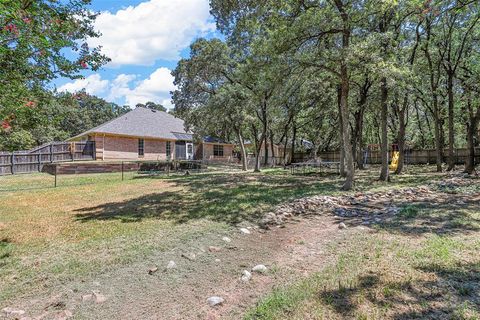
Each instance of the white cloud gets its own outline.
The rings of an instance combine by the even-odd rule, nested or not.
[[[165,102],[165,100],[170,100],[170,91],[176,90],[173,82],[174,78],[171,74],[171,72],[169,69],[162,67],[153,72],[150,77],[142,81],[130,92],[126,96],[126,103],[130,105],[134,105],[137,103],[143,103],[149,101],[159,102],[160,100],[163,105]]]
[[[110,66],[131,65],[153,65],[156,60],[178,60],[180,51],[188,47],[194,38],[215,30],[215,26],[211,19],[208,0],[150,0],[134,7],[130,6],[113,14],[107,11],[100,14],[95,22],[95,26],[103,35],[99,38],[89,39],[90,46],[102,46],[102,52],[112,59]]]
[[[173,83],[174,78],[168,68],[162,67],[157,69],[146,79],[134,82],[138,76],[129,74],[120,74],[112,81],[106,80],[102,80],[99,74],[92,75],[87,78],[68,83],[59,88],[59,91],[64,91],[75,92],[85,88],[88,94],[99,94],[104,97],[109,101],[114,101],[121,104],[124,103],[132,107],[139,103],[145,103],[149,101],[159,103],[168,108],[174,108],[171,102],[170,91],[176,90]]]
[[[58,88],[59,92],[67,91],[72,92],[76,92],[85,89],[86,92],[90,94],[99,94],[105,92],[109,84],[109,80],[102,80],[100,74],[94,74],[82,79],[78,79],[72,82],[65,84]]]

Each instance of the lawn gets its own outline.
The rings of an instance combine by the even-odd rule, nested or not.
[[[274,205],[287,200],[317,193],[333,193],[337,191],[339,182],[334,175],[319,179],[315,177],[293,177],[282,169],[270,169],[261,174],[216,171],[188,176],[155,177],[130,175],[122,182],[119,174],[106,174],[59,177],[59,187],[53,189],[53,176],[41,174],[0,177],[0,230],[1,234],[0,261],[2,272],[0,279],[0,302],[24,294],[31,294],[33,289],[43,290],[86,274],[99,273],[119,265],[132,263],[158,250],[168,250],[208,232],[228,230],[240,223],[256,221],[261,213]]]
[[[265,297],[247,314],[246,319],[434,319],[480,319],[480,179],[467,179],[467,184],[456,186],[441,183],[433,187],[441,194],[431,202],[406,204],[393,220],[375,226],[375,232],[355,234],[345,240],[341,245],[330,248],[337,259],[323,269],[296,283],[278,287],[270,294]]]
[[[51,294],[61,286],[79,279],[90,279],[107,272],[145,260],[156,254],[191,246],[217,234],[227,234],[243,225],[254,225],[262,215],[276,205],[294,199],[319,194],[340,195],[341,180],[334,174],[295,176],[283,169],[269,169],[257,174],[219,168],[206,173],[183,176],[142,176],[129,174],[123,182],[119,174],[106,174],[59,177],[59,187],[53,189],[53,177],[41,174],[0,177],[0,303],[1,307],[18,300]],[[476,206],[447,206],[406,205],[394,222],[376,227],[374,234],[352,234],[340,248],[333,245],[329,248],[336,258],[332,264],[302,281],[282,286],[262,299],[246,316],[251,319],[360,318],[382,318],[400,310],[404,304],[414,305],[419,314],[436,311],[476,320],[479,295],[478,283],[480,242],[478,236],[480,213]],[[388,185],[376,181],[376,171],[360,171],[355,192],[378,191],[422,185],[443,179],[444,175],[433,173],[431,167],[412,168]],[[477,183],[457,189],[440,190],[446,194],[478,195]],[[449,304],[440,303],[447,294]],[[433,227],[442,224],[444,233]]]

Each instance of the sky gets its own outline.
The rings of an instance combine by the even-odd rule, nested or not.
[[[144,103],[148,101],[158,102],[168,108],[172,108],[170,92],[175,89],[171,72],[182,57],[187,57],[189,52],[189,45],[196,39],[200,37],[210,38],[216,36],[215,23],[209,12],[209,5],[208,0],[92,0],[91,9],[100,13],[95,22],[95,29],[103,35],[99,38],[92,38],[88,42],[91,47],[102,46],[102,52],[113,60],[97,72],[86,71],[83,73],[84,79],[71,80],[67,79],[58,79],[54,84],[59,92],[65,91],[74,92],[84,89],[90,94],[98,96],[121,105],[128,105],[133,107],[138,103]]]

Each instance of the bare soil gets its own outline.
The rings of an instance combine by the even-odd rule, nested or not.
[[[308,218],[298,218],[291,221],[287,227],[276,227],[266,231],[251,228],[252,233],[247,235],[233,228],[231,234],[214,234],[204,235],[181,248],[147,257],[141,262],[107,272],[93,279],[74,281],[55,291],[50,296],[26,301],[14,307],[27,311],[27,315],[35,319],[55,319],[68,318],[71,312],[73,319],[239,319],[247,308],[252,306],[261,296],[269,292],[276,286],[294,281],[311,273],[322,269],[333,257],[328,250],[330,246],[337,246],[353,232],[369,232],[363,227],[339,230],[338,223],[333,216],[322,216]],[[240,279],[243,270],[249,270],[257,264],[265,264],[269,270],[266,274],[255,274],[247,284]],[[208,305],[206,299],[211,296],[219,296],[225,299],[224,304],[212,308]],[[106,297],[106,302],[98,303],[93,300],[83,301],[92,291]],[[177,264],[175,269],[165,269],[169,261],[173,261]],[[217,252],[209,252],[208,246],[216,246],[222,249]],[[229,244],[221,239],[228,235],[232,240]],[[149,274],[149,270],[158,267],[158,271]]]

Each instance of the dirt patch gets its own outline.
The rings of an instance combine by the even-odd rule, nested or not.
[[[34,299],[16,304],[15,307],[26,311],[29,316],[41,316],[45,319],[55,318],[58,312],[59,306],[81,319],[134,319],[238,319],[248,307],[277,285],[289,283],[320,269],[333,258],[327,247],[340,242],[351,233],[366,231],[358,229],[339,230],[334,217],[323,216],[292,221],[288,228],[274,228],[267,232],[252,228],[250,235],[243,234],[237,229],[232,229],[229,234],[212,234],[202,236],[181,248],[147,257],[144,261],[111,271],[93,279],[82,279],[68,284],[45,299]],[[256,264],[265,264],[269,271],[265,274],[253,273],[252,279],[247,282],[241,280],[243,270],[251,270]],[[211,296],[220,296],[226,300],[223,304],[213,308],[208,305],[206,299]],[[91,299],[85,299],[93,294],[102,294],[105,299],[100,304]],[[175,268],[167,268],[170,260],[175,262]],[[208,250],[209,246],[214,246],[220,250]],[[222,240],[226,235],[232,242]],[[153,268],[159,268],[155,273],[149,272]]]

